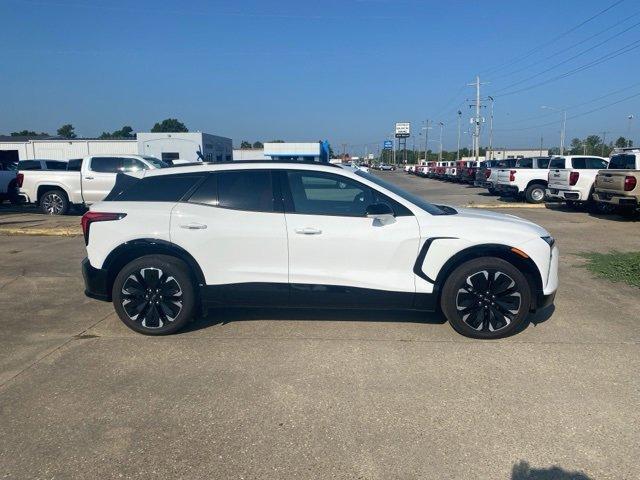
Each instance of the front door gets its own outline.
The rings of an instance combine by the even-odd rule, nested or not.
[[[212,172],[191,196],[188,202],[180,202],[173,208],[171,222],[171,241],[191,253],[203,271],[206,283],[204,291],[209,301],[230,304],[283,305],[288,301],[288,263],[286,226],[280,199],[274,200],[273,180],[270,170],[252,170]]]
[[[292,303],[306,306],[407,307],[412,306],[415,289],[413,267],[419,249],[419,228],[417,220],[409,210],[375,190],[353,179],[337,174],[305,170],[288,170],[282,174],[285,193],[285,213],[289,245],[289,279],[291,286]],[[365,215],[366,207],[374,203],[389,203],[395,211],[395,221],[384,224]]]

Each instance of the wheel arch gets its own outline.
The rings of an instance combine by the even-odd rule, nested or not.
[[[115,248],[107,257],[103,263],[102,269],[106,271],[106,282],[107,292],[110,293],[117,275],[126,264],[138,258],[148,255],[167,255],[178,259],[187,264],[196,288],[206,284],[204,275],[197,261],[187,251],[180,247],[167,241],[155,239],[136,239],[122,244]]]
[[[511,246],[500,244],[483,244],[469,247],[458,252],[449,259],[443,266],[438,273],[435,282],[434,292],[439,306],[441,293],[445,282],[454,269],[466,262],[473,259],[488,256],[500,258],[512,264],[522,272],[527,280],[531,289],[531,293],[532,301],[536,298],[536,294],[543,290],[542,277],[538,268],[534,261],[530,258],[525,258],[513,252]]]
[[[36,199],[38,204],[42,197],[46,192],[54,190],[58,190],[62,192],[66,195],[68,201],[71,202],[69,193],[62,185],[54,184],[41,184],[37,186],[36,195]]]
[[[525,190],[529,188],[531,186],[535,184],[538,184],[543,186],[546,187],[548,186],[548,182],[547,180],[539,179],[533,179],[528,182],[526,187]]]

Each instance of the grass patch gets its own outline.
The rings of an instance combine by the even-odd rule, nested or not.
[[[640,252],[620,252],[615,251],[606,254],[596,253],[584,253],[580,255],[588,261],[586,268],[598,276],[614,282],[623,282],[636,287],[640,288]]]

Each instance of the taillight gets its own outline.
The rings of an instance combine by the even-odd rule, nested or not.
[[[573,186],[576,185],[577,182],[579,178],[579,172],[573,171],[575,172],[570,172],[569,179],[569,185]]]
[[[512,182],[515,181],[515,177],[516,171],[514,170],[510,170],[509,182],[510,181]]]
[[[89,237],[90,227],[92,223],[97,222],[120,220],[127,215],[124,213],[116,213],[98,212],[88,211],[83,215],[81,219],[81,223],[85,241],[85,245],[88,245]]]
[[[18,188],[21,188],[23,185],[24,178],[24,174],[22,173],[18,173],[16,176],[16,181]]]
[[[633,176],[626,176],[624,182],[624,191],[631,191],[635,188],[637,184],[637,179]]]
[[[491,173],[491,169],[486,169],[485,174],[485,179],[488,179],[490,177]]]

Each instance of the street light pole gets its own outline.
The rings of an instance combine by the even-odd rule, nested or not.
[[[443,141],[442,143],[443,137],[443,130],[444,124],[441,122],[439,122],[440,128],[440,140],[439,157],[439,161],[442,161],[443,147]]]
[[[462,113],[459,109],[458,111],[457,126],[457,151],[456,158],[457,162],[459,160],[460,146],[461,117]]]
[[[494,99],[492,96],[488,96],[488,98],[491,102],[490,111],[490,124],[489,145],[489,160],[492,160],[493,152],[492,148],[493,132],[493,115],[494,103]]]

